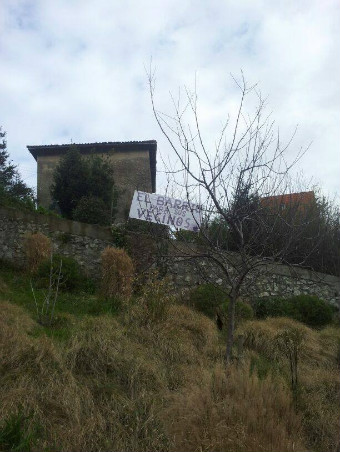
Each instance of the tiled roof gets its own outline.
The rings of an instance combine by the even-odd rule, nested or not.
[[[307,192],[302,192],[286,194],[265,197],[261,198],[262,205],[270,206],[271,205],[290,205],[309,206],[315,203],[315,196],[314,191],[309,191]]]

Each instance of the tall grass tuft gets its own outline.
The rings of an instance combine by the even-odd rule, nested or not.
[[[248,367],[230,367],[227,374],[222,364],[217,364],[212,373],[198,384],[188,386],[169,396],[168,408],[164,412],[164,421],[173,441],[173,451],[186,451],[191,452],[202,451],[246,452],[263,451],[290,452],[294,450],[301,452],[306,451],[301,438],[302,434],[301,417],[295,414],[292,404],[290,394],[283,384],[270,378],[261,380],[255,375],[249,376]]]
[[[36,233],[27,235],[24,240],[24,251],[26,256],[27,268],[30,273],[36,272],[40,264],[46,259],[50,256],[52,250],[51,243],[50,239],[42,233],[38,232]]]
[[[139,290],[139,295],[136,299],[134,305],[130,306],[127,315],[128,319],[136,325],[142,326],[156,327],[164,322],[168,317],[170,307],[174,302],[175,299],[170,281],[166,278],[160,278],[157,271],[151,271],[146,276],[144,285]]]
[[[339,433],[340,418],[339,414],[340,398],[340,382],[337,355],[340,334],[338,328],[330,327],[318,332],[296,321],[286,318],[269,318],[265,320],[248,322],[242,325],[241,330],[245,338],[245,346],[259,357],[264,357],[271,363],[272,369],[278,369],[288,385],[292,387],[293,391],[297,389],[297,374],[299,386],[298,399],[295,398],[296,407],[301,416],[301,421],[306,444],[310,449],[333,452],[339,445]]]
[[[134,275],[134,267],[131,259],[123,249],[108,247],[102,252],[101,258],[102,278],[101,285],[102,295],[108,298],[115,297],[120,297],[129,298],[132,293],[132,286]]]

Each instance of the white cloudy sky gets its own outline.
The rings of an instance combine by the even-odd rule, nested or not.
[[[208,142],[213,142],[214,135],[227,113],[234,110],[238,94],[229,74],[238,74],[241,68],[250,82],[259,82],[262,93],[269,96],[269,105],[283,136],[288,137],[299,123],[299,133],[292,147],[306,146],[312,141],[312,147],[299,164],[307,179],[312,178],[330,195],[339,194],[340,154],[339,149],[340,101],[339,97],[340,54],[339,50],[340,4],[337,0],[83,0],[0,0],[0,124],[7,132],[8,150],[29,184],[35,185],[36,163],[26,149],[26,144],[40,144],[157,139],[159,150],[165,155],[170,151],[153,118],[144,66],[149,64],[151,55],[157,71],[157,99],[162,110],[170,111],[169,92],[184,84],[191,86],[197,73],[202,127]]]

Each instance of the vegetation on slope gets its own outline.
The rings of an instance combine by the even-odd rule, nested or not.
[[[237,355],[226,373],[222,359],[225,344],[214,322],[202,314],[175,302],[171,296],[166,296],[166,287],[152,282],[142,291],[141,296],[119,305],[113,300],[106,300],[84,293],[61,293],[56,307],[57,321],[53,327],[40,326],[36,321],[28,275],[3,267],[0,271],[0,295],[2,315],[0,319],[0,378],[1,450],[43,451],[203,451],[334,451],[337,445],[339,417],[338,413],[339,399],[338,353],[339,329],[333,326],[317,331],[290,319],[281,318],[244,321],[239,324],[236,334],[245,338],[243,355]],[[299,357],[299,394],[295,405],[291,389],[289,359],[274,346],[277,334],[293,328],[300,331],[304,338]]]

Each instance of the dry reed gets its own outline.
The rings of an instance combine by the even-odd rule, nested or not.
[[[27,235],[24,240],[24,250],[26,257],[27,267],[29,272],[34,273],[38,267],[41,262],[49,257],[52,249],[50,239],[46,236],[39,232],[35,232],[37,233]]]
[[[134,274],[134,267],[131,259],[123,249],[108,247],[102,252],[101,258],[102,278],[101,284],[102,292],[105,297],[117,297],[130,298],[132,291],[132,286]]]

